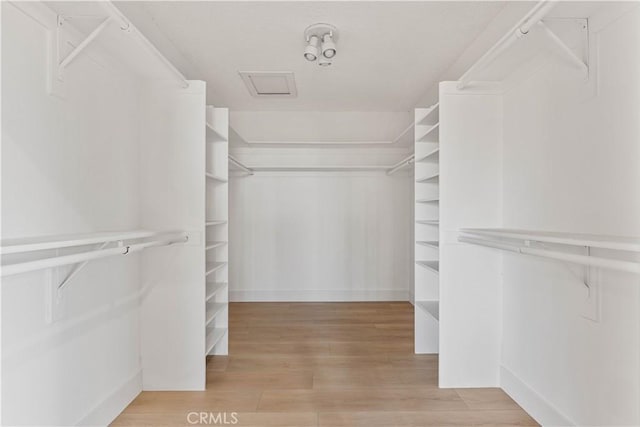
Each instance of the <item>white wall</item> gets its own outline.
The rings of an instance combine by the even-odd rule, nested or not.
[[[409,295],[409,251],[411,206],[410,179],[405,171],[389,177],[383,172],[258,172],[253,176],[232,178],[230,185],[230,299],[238,301],[276,301],[407,300]],[[237,157],[249,165],[360,164],[391,164],[407,154],[402,150],[315,149],[293,148],[287,149],[235,150]]]
[[[612,6],[589,18],[597,53],[597,92],[581,82],[575,72],[559,62],[553,62],[504,96],[504,227],[633,236],[640,236],[640,59],[640,7],[617,19]],[[555,262],[505,254],[504,265],[502,376],[503,387],[518,397],[539,421],[556,424],[573,423],[580,425],[640,425],[640,289],[638,276],[602,270],[599,279],[602,291],[600,320],[596,322],[581,317],[585,290],[581,282],[582,270]]]
[[[65,74],[66,97],[62,98],[46,95],[46,33],[42,27],[10,4],[2,2],[2,238],[138,228],[138,92],[133,79],[96,64],[84,55],[79,56]],[[125,395],[134,396],[140,389],[138,304],[125,304],[116,310],[98,311],[105,305],[137,292],[139,273],[137,255],[130,258],[104,259],[90,263],[68,286],[65,292],[59,321],[50,326],[45,323],[45,298],[46,272],[37,272],[4,279],[2,283],[2,425],[73,425],[116,390],[125,390]]]

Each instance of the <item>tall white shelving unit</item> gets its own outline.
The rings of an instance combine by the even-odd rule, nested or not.
[[[205,356],[214,355],[228,355],[228,194],[228,146],[229,114],[227,108],[216,108],[207,105],[206,112],[206,151],[205,174],[206,185],[205,230],[205,241],[204,245],[206,264],[205,270],[206,282],[205,307]]]
[[[415,303],[415,353],[438,353],[439,345],[439,220],[439,106],[436,104],[429,108],[420,108],[415,110],[415,228],[415,287],[414,291]]]

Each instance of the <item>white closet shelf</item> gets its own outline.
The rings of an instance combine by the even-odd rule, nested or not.
[[[549,243],[596,248],[636,252],[640,252],[640,237],[615,236],[603,235],[540,231],[513,229],[491,228],[464,228],[460,230],[461,233],[492,237]]]
[[[429,225],[439,225],[439,220],[416,220],[415,222],[418,224]]]
[[[220,247],[225,245],[228,243],[225,241],[207,241],[205,245],[205,250],[208,250]]]
[[[424,301],[416,301],[415,303],[416,307],[420,308],[422,311],[431,316],[436,320],[439,321],[439,301],[435,300],[426,300]]]
[[[226,282],[207,282],[206,285],[206,300],[207,302],[214,298],[216,294],[227,286],[229,284]]]
[[[207,276],[219,270],[227,265],[227,262],[215,262],[211,263],[207,263],[206,265],[205,276]]]
[[[433,248],[438,249],[439,247],[439,241],[416,241],[416,244]]]
[[[207,142],[225,142],[229,139],[221,133],[208,123],[206,123],[206,138]]]
[[[227,221],[225,220],[211,220],[205,222],[205,226],[214,226],[227,224]]]
[[[207,303],[206,318],[205,322],[206,328],[214,321],[218,314],[219,314],[227,307],[227,303]]]
[[[416,261],[416,264],[421,266],[422,267],[429,269],[437,273],[439,273],[439,261]]]
[[[422,199],[418,199],[414,202],[419,203],[437,203],[439,202],[439,198],[424,198]]]
[[[435,174],[428,176],[416,179],[415,183],[422,183],[430,181],[438,180],[439,178],[439,173],[435,173]]]
[[[425,115],[420,118],[416,120],[415,125],[420,126],[433,126],[439,122],[439,103],[437,103],[430,108],[425,114]]]
[[[418,162],[435,161],[439,159],[439,155],[440,147],[436,148],[424,155],[416,158],[415,162]]]
[[[132,230],[130,231],[100,232],[92,233],[41,236],[35,237],[8,239],[2,239],[0,249],[2,255],[72,247],[97,244],[102,243],[123,241],[141,239],[160,236],[166,234],[181,233],[178,231],[172,231],[160,232],[145,230]]]
[[[416,142],[422,142],[437,143],[439,139],[439,123],[437,123],[427,129],[424,133],[416,137]]]
[[[228,182],[228,179],[224,177],[216,175],[210,172],[206,172],[205,174],[207,178],[211,179],[212,180],[221,182],[225,183]]]
[[[205,356],[209,354],[213,348],[217,345],[227,332],[227,328],[207,328],[206,343]]]

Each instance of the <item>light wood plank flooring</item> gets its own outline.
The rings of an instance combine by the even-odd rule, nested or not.
[[[230,357],[212,357],[207,364],[207,392],[142,392],[114,422],[113,426],[173,426],[188,425],[198,418],[187,419],[188,412],[227,412],[227,425],[237,419],[237,426],[277,426],[370,427],[411,426],[538,425],[518,405],[499,389],[438,389],[437,355],[413,355],[413,306],[408,303],[231,303],[230,308]],[[209,418],[209,425],[222,425],[223,419]]]

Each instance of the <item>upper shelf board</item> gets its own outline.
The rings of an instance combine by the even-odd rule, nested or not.
[[[541,231],[493,228],[466,228],[459,230],[463,233],[479,236],[495,237],[499,238],[510,239],[526,240],[549,243],[617,250],[635,252],[640,252],[640,237],[615,236],[588,234]]]
[[[153,237],[163,234],[171,233],[171,231],[165,232],[159,232],[144,230],[134,230],[130,231],[104,232],[77,234],[43,236],[11,239],[4,239],[1,241],[0,254],[10,254],[71,247],[89,245],[108,242],[113,242],[138,239]]]

